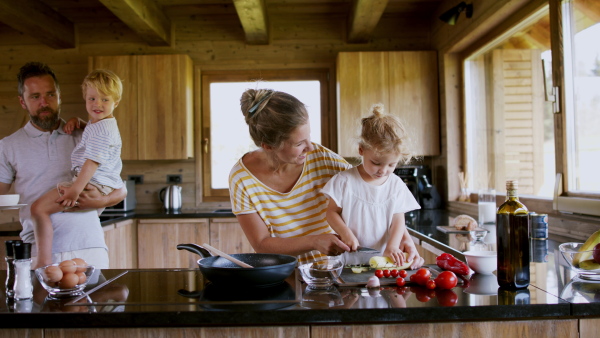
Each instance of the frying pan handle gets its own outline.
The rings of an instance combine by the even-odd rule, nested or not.
[[[212,254],[207,250],[203,247],[196,244],[190,244],[192,243],[188,244],[178,244],[177,247],[178,250],[186,250],[197,254],[204,258],[212,257]]]

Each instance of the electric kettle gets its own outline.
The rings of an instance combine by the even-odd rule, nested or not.
[[[182,205],[182,187],[177,185],[170,185],[160,190],[159,197],[163,205],[166,210],[177,210],[181,209]]]

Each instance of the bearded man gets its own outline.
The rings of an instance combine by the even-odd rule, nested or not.
[[[52,262],[57,263],[67,259],[80,258],[100,269],[109,267],[107,248],[96,209],[114,205],[126,197],[126,188],[114,190],[110,195],[102,196],[94,186],[88,186],[78,199],[78,206],[63,212],[51,215],[53,230],[53,238],[38,238],[34,233],[30,210],[31,204],[48,191],[56,188],[57,183],[71,180],[71,153],[81,138],[82,130],[78,129],[69,134],[63,131],[64,121],[60,117],[61,108],[60,87],[54,71],[44,63],[30,62],[21,67],[17,76],[19,101],[23,109],[28,113],[30,120],[25,126],[0,141],[0,194],[7,194],[13,185],[15,193],[20,194],[20,203],[28,204],[20,209],[20,220],[23,227],[20,236],[24,242],[32,243],[33,266],[35,266],[38,249],[52,247]]]

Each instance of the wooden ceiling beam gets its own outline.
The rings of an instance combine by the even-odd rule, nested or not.
[[[266,8],[264,0],[234,0],[234,4],[245,34],[246,42],[254,45],[265,44],[269,44],[269,39]]]
[[[169,19],[164,13],[162,9],[154,0],[99,0],[99,1],[144,40],[151,46],[171,46],[173,37],[172,29],[172,25]]]
[[[575,8],[579,10],[589,17],[595,22],[600,22],[600,1],[596,0],[579,0],[574,2]]]
[[[354,0],[352,6],[349,18],[348,19],[348,43],[364,43],[368,42],[388,3],[388,0]]]
[[[52,48],[57,49],[63,49],[74,48],[76,43],[74,24],[55,11],[50,7],[44,3],[38,0],[0,0],[0,21],[16,30],[33,37]]]

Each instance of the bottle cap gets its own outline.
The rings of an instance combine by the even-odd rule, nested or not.
[[[511,190],[518,189],[518,180],[507,180],[506,183],[506,188],[507,190]]]
[[[6,256],[12,258],[14,257],[13,243],[19,242],[23,242],[20,240],[7,240],[6,242],[5,240],[6,252]]]
[[[21,241],[19,242],[13,243],[14,259],[27,259],[31,258],[31,243],[26,243]]]

